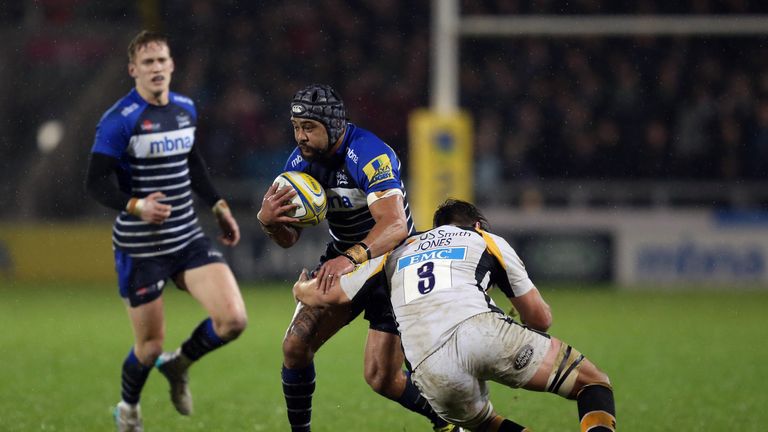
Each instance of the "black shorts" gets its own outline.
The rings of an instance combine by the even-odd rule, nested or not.
[[[116,248],[114,252],[120,297],[127,298],[132,308],[149,303],[161,296],[163,288],[169,278],[173,279],[181,272],[213,263],[226,263],[222,253],[214,248],[207,236],[196,240],[177,252],[153,257],[132,257],[123,251]]]
[[[369,323],[369,328],[375,330],[398,335],[397,325],[389,296],[389,288],[384,271],[367,280],[364,286],[351,301],[351,313],[348,323],[352,321],[364,311],[364,317]],[[320,263],[312,273],[314,275],[323,263],[338,256],[339,255],[329,242],[325,253],[320,259]]]

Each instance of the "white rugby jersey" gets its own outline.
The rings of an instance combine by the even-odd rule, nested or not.
[[[447,225],[413,236],[387,256],[368,261],[353,272],[341,278],[341,287],[351,299],[367,279],[384,270],[391,289],[391,301],[401,335],[406,358],[415,367],[448,339],[456,325],[477,314],[492,311],[503,313],[486,293],[490,286],[497,285],[509,298],[525,294],[534,287],[522,262],[507,241],[496,235],[484,231]]]
[[[193,207],[193,199],[187,157],[194,144],[197,115],[193,101],[184,96],[170,92],[168,105],[162,106],[150,105],[142,97],[133,89],[105,113],[98,125],[92,152],[105,154],[119,160],[118,182],[121,190],[135,197],[144,197],[155,191],[162,191],[167,196],[160,201],[172,206],[172,214],[162,225],[153,225],[123,211],[117,216],[113,229],[113,246],[135,257],[150,257],[176,252],[195,240],[204,236]]]

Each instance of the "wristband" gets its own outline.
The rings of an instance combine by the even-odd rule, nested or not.
[[[366,260],[370,260],[372,258],[370,249],[368,245],[363,242],[360,242],[356,244],[360,246],[365,250],[366,256]]]
[[[143,199],[133,197],[127,202],[126,209],[127,213],[140,218],[144,206],[145,200]]]
[[[231,211],[227,203],[224,199],[219,199],[214,205],[212,208],[212,211],[217,217],[222,215],[223,214],[227,213],[227,214],[231,213]]]
[[[345,251],[343,255],[350,259],[353,263],[357,264],[361,264],[371,258],[370,250],[366,244],[361,242],[354,245]]]
[[[342,253],[341,257],[342,256],[346,257],[353,265],[358,265],[358,264],[353,257],[349,254],[345,252],[346,253]]]

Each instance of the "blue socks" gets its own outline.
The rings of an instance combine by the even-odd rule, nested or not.
[[[228,342],[220,338],[215,332],[213,328],[213,324],[211,318],[207,318],[196,327],[189,339],[184,342],[181,347],[181,352],[190,360],[195,361],[204,355],[224,345]]]
[[[121,395],[123,400],[127,403],[134,405],[138,403],[140,398],[140,394],[144,385],[153,366],[146,366],[140,363],[132,347],[123,364],[121,380],[122,382],[122,390]]]
[[[149,374],[152,369],[153,365],[146,366],[140,363],[132,348],[125,360],[122,369],[122,398],[126,403],[135,404],[139,402],[140,394]],[[196,327],[189,339],[184,342],[181,347],[182,352],[190,361],[195,361],[204,355],[224,345],[228,342],[222,339],[215,333],[211,319],[207,318]]]
[[[301,369],[290,369],[283,366],[281,374],[282,376],[282,383],[287,409],[287,413],[292,432],[310,432],[312,398],[315,388],[315,372],[314,365],[312,362],[308,367]]]

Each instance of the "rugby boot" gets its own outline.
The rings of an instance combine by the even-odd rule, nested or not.
[[[435,427],[432,429],[436,432],[465,432],[463,431],[465,430],[458,426],[450,423],[446,425],[441,427]]]
[[[114,409],[113,415],[118,432],[143,432],[143,425],[141,415],[141,410],[139,404],[131,405],[121,400]]]
[[[193,411],[193,405],[191,392],[189,386],[188,369],[191,361],[184,356],[178,348],[175,352],[169,353],[162,353],[156,362],[156,366],[161,373],[165,376],[170,385],[170,392],[171,400],[176,410],[183,415],[191,415]]]

